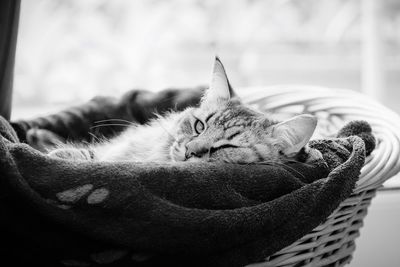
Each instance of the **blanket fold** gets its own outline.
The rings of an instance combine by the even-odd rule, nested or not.
[[[351,194],[367,155],[374,149],[375,142],[367,122],[352,122],[345,126],[334,139],[311,141],[309,145],[323,153],[323,160],[308,165],[297,163],[285,166],[196,163],[133,163],[77,162],[51,158],[27,145],[20,142],[32,125],[43,125],[44,118],[39,118],[40,122],[17,122],[12,125],[0,118],[0,148],[1,198],[0,212],[6,220],[0,223],[3,230],[15,225],[15,229],[7,233],[5,238],[10,245],[7,251],[8,256],[16,254],[20,243],[29,252],[25,258],[17,259],[22,262],[26,260],[52,265],[69,262],[79,262],[95,266],[100,263],[115,266],[147,266],[172,264],[186,266],[240,266],[259,261],[299,239],[325,220],[340,203]],[[149,108],[161,99],[148,96]],[[136,118],[139,111],[133,111],[128,119]],[[196,104],[198,94],[189,98]],[[47,131],[59,128],[46,126]],[[59,136],[63,133],[55,131]]]

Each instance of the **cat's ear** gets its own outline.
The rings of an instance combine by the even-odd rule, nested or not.
[[[216,56],[213,66],[211,82],[208,90],[207,90],[202,102],[202,103],[207,104],[215,104],[227,102],[227,101],[236,96],[230,84],[224,67],[220,59]]]
[[[282,153],[288,156],[292,155],[299,152],[308,142],[312,136],[314,132],[317,125],[317,118],[314,116],[306,114],[296,116],[286,121],[277,124],[273,126],[272,133],[272,137],[277,140],[277,143],[280,147]]]

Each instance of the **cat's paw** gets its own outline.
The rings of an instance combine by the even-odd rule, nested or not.
[[[42,152],[45,152],[52,148],[54,148],[59,145],[65,143],[65,139],[51,131],[45,129],[41,129],[33,128],[29,130],[28,130],[26,134],[26,139],[28,144],[32,147]]]
[[[60,148],[49,152],[48,155],[51,157],[64,159],[77,160],[86,160],[84,161],[93,160],[94,158],[94,154],[90,151],[88,149],[80,148]]]

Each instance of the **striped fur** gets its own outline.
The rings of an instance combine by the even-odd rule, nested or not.
[[[266,115],[244,106],[235,99],[229,101],[224,105],[217,105],[213,107],[207,106],[188,110],[185,116],[178,124],[178,128],[176,139],[173,143],[170,152],[170,157],[172,161],[220,161],[232,163],[258,163],[262,162],[271,163],[281,163],[289,161],[296,161],[307,162],[318,159],[319,155],[317,151],[310,153],[310,149],[305,146],[299,152],[292,155],[285,155],[280,148],[281,143],[280,139],[273,136],[274,125],[278,124],[278,121],[269,120]],[[196,120],[200,120],[205,124],[205,128],[203,132],[199,134],[195,133],[194,126]]]

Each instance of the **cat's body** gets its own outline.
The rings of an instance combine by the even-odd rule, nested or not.
[[[143,161],[147,162],[151,161],[158,162],[162,162],[171,161],[170,148],[174,141],[173,135],[175,134],[178,121],[184,116],[184,113],[180,112],[178,113],[170,113],[164,117],[160,117],[145,125],[132,125],[130,126],[118,136],[108,141],[103,142],[96,145],[92,146],[96,159],[103,161]]]
[[[264,114],[249,108],[242,104],[233,92],[222,64],[218,58],[216,58],[210,87],[202,100],[200,107],[193,107],[180,112],[170,113],[154,120],[147,125],[136,125],[130,126],[118,136],[110,140],[98,143],[85,148],[79,148],[74,146],[59,148],[50,152],[50,156],[79,160],[164,162],[179,161],[218,161],[236,163],[254,163],[261,162],[278,163],[301,159],[306,162],[316,159],[320,156],[317,151],[310,151],[306,146],[316,127],[316,118],[310,115],[301,115],[284,122],[276,122],[271,120]]]

